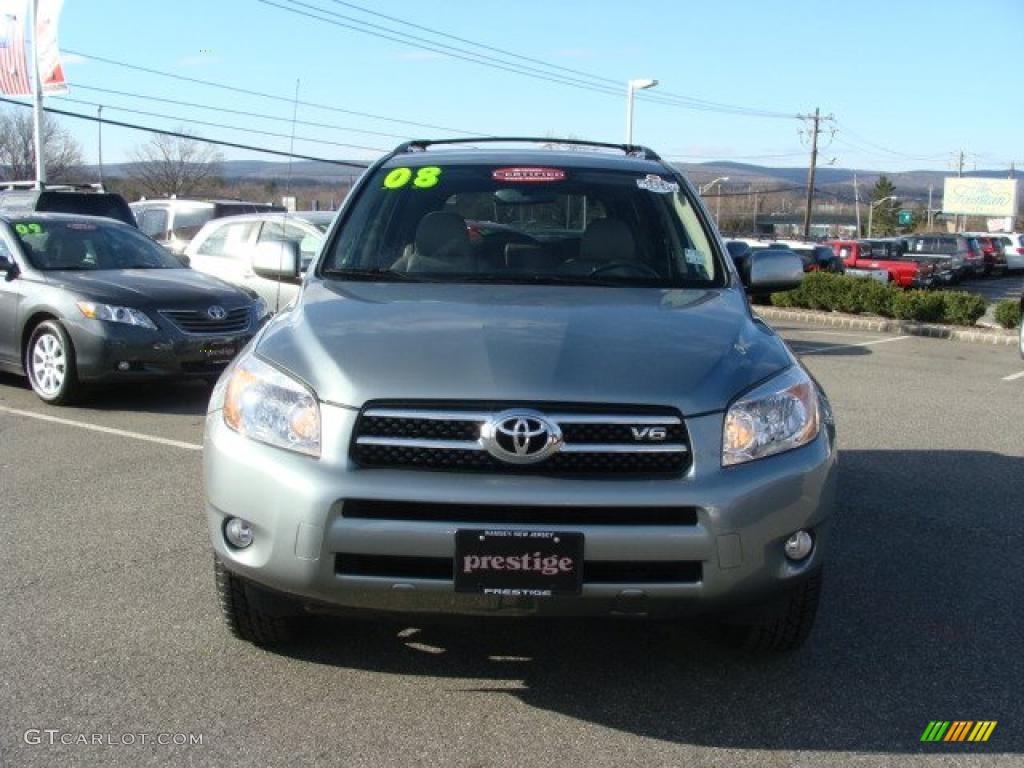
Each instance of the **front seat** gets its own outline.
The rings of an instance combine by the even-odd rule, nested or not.
[[[462,273],[475,271],[474,254],[468,233],[465,219],[455,213],[438,211],[427,214],[422,218],[417,227],[412,251],[402,256],[392,267],[396,271]]]
[[[88,251],[85,244],[81,239],[74,237],[64,237],[46,248],[46,259],[50,269],[75,269],[84,267],[84,263],[88,255]]]
[[[627,225],[619,219],[609,218],[600,218],[588,223],[580,242],[579,257],[566,262],[565,267],[574,274],[588,274],[593,270],[614,262],[631,262],[635,259],[636,244],[631,231]]]

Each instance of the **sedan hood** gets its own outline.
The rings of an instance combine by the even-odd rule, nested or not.
[[[228,309],[245,305],[251,301],[247,294],[226,282],[191,269],[144,269],[46,272],[47,279],[65,289],[97,302],[141,308],[185,308],[218,304]]]
[[[501,285],[327,283],[310,279],[295,309],[278,315],[258,344],[257,354],[307,382],[324,401],[358,407],[371,400],[433,400],[515,403],[587,403],[672,406],[689,415],[724,409],[737,394],[794,362],[791,354],[770,328],[752,320],[742,294],[735,290],[670,290],[627,288]]]

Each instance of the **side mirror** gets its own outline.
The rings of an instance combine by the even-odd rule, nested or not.
[[[770,249],[752,253],[750,259],[749,281],[747,287],[753,291],[764,292],[783,291],[793,289],[799,286],[804,277],[803,264],[798,255],[788,251]]]
[[[9,254],[0,254],[0,273],[6,277],[10,278],[16,276],[19,271],[17,265]]]
[[[258,276],[268,279],[296,282],[300,280],[301,268],[300,253],[297,243],[286,241],[274,241],[257,244],[252,263],[253,270]]]

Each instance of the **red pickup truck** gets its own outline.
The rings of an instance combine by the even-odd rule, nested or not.
[[[899,242],[894,240],[833,240],[828,243],[848,269],[876,271],[883,270],[888,273],[889,282],[893,282],[904,288],[929,288],[936,282],[936,266],[932,261],[926,260],[919,261],[902,254]]]

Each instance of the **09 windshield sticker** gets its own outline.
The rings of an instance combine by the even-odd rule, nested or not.
[[[19,223],[14,225],[15,231],[20,235],[42,234],[43,230],[42,225],[32,222],[34,223]]]
[[[679,191],[679,186],[677,182],[669,181],[655,174],[649,174],[643,178],[636,179],[636,183],[639,188],[648,191],[660,194],[667,194]]]
[[[496,181],[515,183],[541,183],[561,181],[565,179],[565,173],[562,169],[547,167],[506,167],[495,169],[492,173],[492,179]]]
[[[442,173],[442,168],[435,166],[424,166],[416,169],[401,167],[392,170],[384,177],[383,188],[389,190],[399,190],[411,186],[418,189],[428,189],[434,187],[439,183]]]

